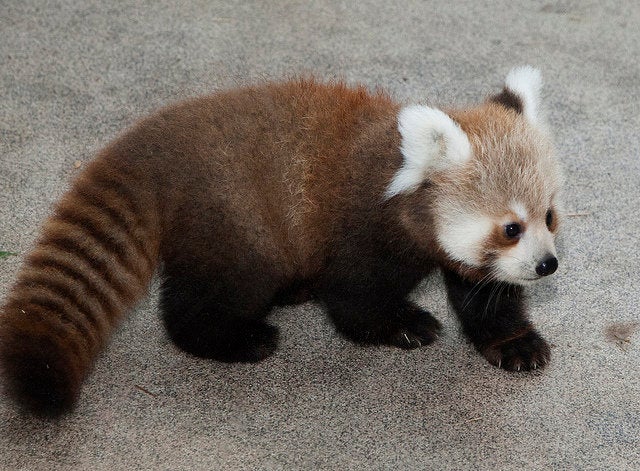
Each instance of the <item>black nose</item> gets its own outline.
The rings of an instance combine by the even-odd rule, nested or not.
[[[536,268],[536,273],[541,276],[546,276],[551,274],[555,272],[558,266],[558,262],[557,257],[551,256],[540,263]]]

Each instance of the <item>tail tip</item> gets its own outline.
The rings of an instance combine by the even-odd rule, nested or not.
[[[72,365],[68,362],[50,339],[43,338],[36,341],[32,339],[16,344],[6,343],[6,337],[0,346],[0,371],[5,395],[24,411],[42,417],[55,418],[64,415],[73,409],[77,401],[81,381]]]

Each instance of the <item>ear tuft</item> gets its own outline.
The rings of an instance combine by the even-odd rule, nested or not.
[[[453,166],[463,164],[471,157],[471,146],[467,136],[461,128],[447,114],[437,109],[419,105],[404,107],[400,112],[398,118],[398,128],[402,137],[401,150],[404,159],[403,164],[394,177],[386,191],[386,197],[389,198],[400,193],[413,191],[422,183],[430,170],[445,170]]]
[[[540,100],[540,93],[542,85],[542,77],[540,71],[532,66],[527,65],[514,68],[509,72],[505,80],[505,90],[502,95],[509,96],[514,96],[520,99],[521,105],[520,111],[524,113],[528,120],[535,123],[538,116],[538,108]]]

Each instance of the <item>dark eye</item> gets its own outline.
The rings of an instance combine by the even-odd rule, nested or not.
[[[505,235],[510,238],[514,238],[520,235],[522,231],[522,229],[520,225],[516,223],[515,223],[504,225]]]
[[[552,225],[553,221],[553,211],[550,209],[549,209],[546,214],[546,223],[547,227],[550,227]]]

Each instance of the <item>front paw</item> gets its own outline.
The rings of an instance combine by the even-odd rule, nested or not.
[[[441,323],[428,312],[416,307],[412,307],[407,315],[403,316],[402,325],[392,332],[389,339],[389,344],[406,349],[414,349],[431,343],[439,337],[441,329]]]
[[[526,371],[533,370],[545,367],[550,362],[550,348],[546,341],[534,330],[530,330],[524,334],[519,336],[496,341],[480,350],[483,356],[492,364],[509,371]]]

